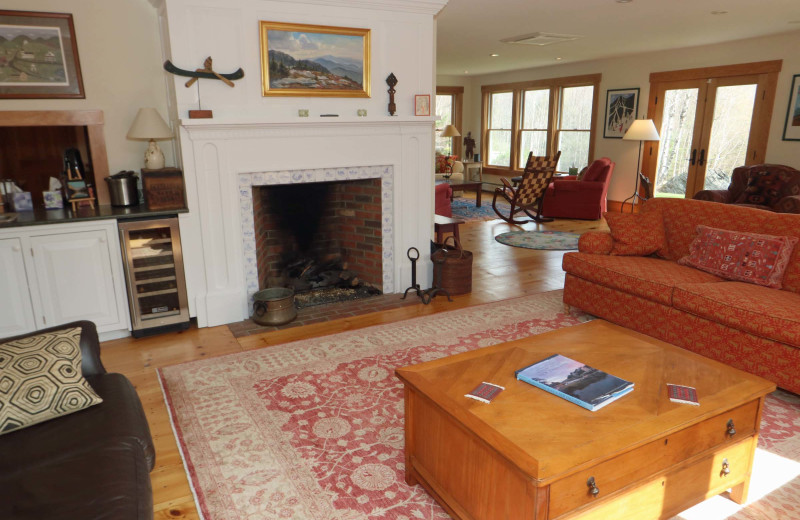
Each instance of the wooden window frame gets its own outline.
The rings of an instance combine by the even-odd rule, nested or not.
[[[481,155],[484,165],[483,174],[502,176],[516,175],[523,169],[518,167],[522,132],[521,123],[521,110],[525,91],[550,87],[550,110],[548,119],[547,150],[548,156],[557,153],[558,134],[560,130],[560,117],[562,89],[566,87],[593,86],[593,101],[588,160],[590,164],[594,156],[598,112],[600,84],[603,74],[588,74],[584,75],[491,85],[482,85],[481,90],[482,95],[481,110]],[[488,149],[489,97],[492,93],[513,91],[511,167],[491,166],[487,165]]]
[[[452,153],[463,159],[461,155],[463,140],[463,106],[464,86],[436,86],[436,95],[449,95],[453,97],[453,101],[452,106],[453,112],[451,116],[452,123],[462,134],[462,138],[453,138],[453,142]]]

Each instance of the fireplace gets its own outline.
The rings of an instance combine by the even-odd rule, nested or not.
[[[394,292],[394,275],[393,168],[389,166],[366,166],[360,167],[249,173],[239,174],[239,192],[245,272],[248,301],[252,306],[253,294],[264,287],[288,285],[285,279],[287,262],[304,256],[319,262],[335,260],[338,254],[346,264],[347,270],[359,278],[365,287],[373,287],[382,292]]]
[[[370,179],[260,186],[253,186],[253,211],[259,288],[288,287],[295,289],[297,305],[301,307],[361,298],[382,293],[381,184],[379,177]]]

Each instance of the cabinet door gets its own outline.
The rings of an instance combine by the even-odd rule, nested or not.
[[[0,239],[0,338],[12,336],[29,332],[36,328],[28,286],[28,279],[24,263],[21,241],[17,237],[8,239]]]
[[[106,230],[93,230],[51,235],[31,236],[34,263],[38,280],[40,304],[46,327],[82,319],[92,320],[102,331],[105,326],[117,324],[124,320],[120,318],[112,266],[112,259],[109,247],[111,241]]]

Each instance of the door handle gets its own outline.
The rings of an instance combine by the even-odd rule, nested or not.
[[[693,149],[692,152],[691,156],[689,160],[689,161],[692,166],[696,164],[697,149]]]
[[[700,152],[700,156],[698,161],[698,165],[703,166],[705,162],[705,149],[702,149]]]

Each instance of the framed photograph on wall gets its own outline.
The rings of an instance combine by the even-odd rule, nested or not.
[[[604,131],[604,138],[610,138],[621,139],[624,135],[637,116],[638,110],[639,88],[630,88],[626,89],[608,89],[607,94],[606,113]]]
[[[370,29],[365,29],[260,21],[262,80],[262,96],[304,96],[353,97],[370,97]]]
[[[431,116],[430,105],[430,95],[415,95],[415,116]]]
[[[783,141],[800,141],[800,74],[793,75],[790,92],[785,124],[784,128],[783,137]]]
[[[53,13],[0,10],[0,98],[15,99],[56,98],[85,98],[72,15],[65,13]]]

